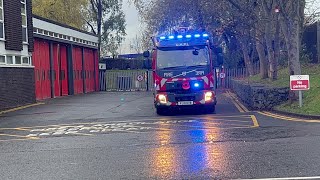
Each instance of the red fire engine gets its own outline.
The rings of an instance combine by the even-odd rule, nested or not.
[[[207,112],[214,113],[216,103],[217,103],[215,91],[215,75],[213,65],[222,65],[221,54],[221,48],[214,47],[212,42],[208,33],[200,32],[189,33],[186,31],[183,33],[178,33],[162,36],[158,36],[152,37],[153,45],[152,52],[145,51],[143,56],[152,58],[152,65],[155,90],[154,97],[154,104],[158,114],[163,114],[168,110],[177,108],[179,109],[191,107],[191,108],[195,108],[199,107]],[[213,58],[220,62],[214,62]],[[216,50],[220,48],[220,52]],[[214,58],[215,55],[218,58]]]

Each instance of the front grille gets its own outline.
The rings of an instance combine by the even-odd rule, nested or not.
[[[175,97],[176,101],[195,101],[195,96],[182,96],[180,97]]]

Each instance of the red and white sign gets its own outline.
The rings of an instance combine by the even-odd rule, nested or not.
[[[224,74],[226,73],[222,72],[220,74],[220,78],[223,79],[224,79],[226,75]]]
[[[137,76],[137,80],[140,82],[144,80],[144,76],[140,74],[140,75]]]
[[[291,75],[290,78],[290,89],[293,90],[309,90],[310,88],[310,86],[309,75]]]

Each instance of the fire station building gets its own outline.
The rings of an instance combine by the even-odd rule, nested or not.
[[[32,15],[32,0],[0,0],[0,110],[7,109],[28,104],[34,103],[38,100],[42,100],[57,97],[98,91],[99,86],[98,77],[98,38],[93,34],[62,24],[40,17]]]

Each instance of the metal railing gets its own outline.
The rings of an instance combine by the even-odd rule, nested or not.
[[[100,85],[105,87],[104,91],[149,91],[153,90],[153,88],[152,71],[146,70],[106,70],[104,76],[104,80],[105,84],[103,84],[103,79],[101,84]]]
[[[108,70],[99,72],[100,84],[100,91],[154,91],[154,86],[153,79],[151,70]],[[215,68],[216,76],[217,88],[231,88],[231,80],[235,78],[247,78],[249,75],[247,68],[226,68],[224,69],[219,69],[218,73]],[[260,69],[259,68],[259,64],[255,63],[253,68],[254,74],[258,74]],[[222,71],[225,76],[221,79],[220,74]]]

